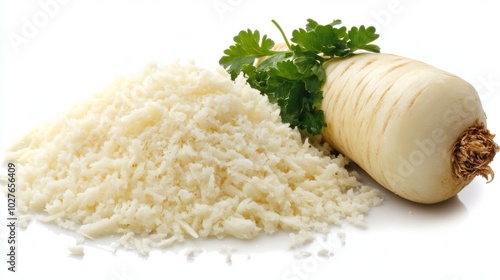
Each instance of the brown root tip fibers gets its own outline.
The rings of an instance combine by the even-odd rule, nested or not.
[[[490,182],[494,179],[494,172],[489,165],[493,160],[496,154],[499,150],[499,146],[493,140],[495,135],[490,133],[483,123],[476,122],[474,124],[464,131],[457,140],[453,147],[453,151],[452,164],[454,173],[458,178],[462,178],[467,181],[471,180],[476,176],[480,175]]]

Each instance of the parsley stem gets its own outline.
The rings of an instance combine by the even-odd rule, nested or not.
[[[280,32],[289,50],[291,50],[291,46],[283,30],[279,24],[273,19],[272,22],[278,29]]]

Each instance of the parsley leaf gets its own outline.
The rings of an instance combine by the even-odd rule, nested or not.
[[[256,58],[267,56],[274,54],[272,48],[275,43],[265,35],[264,35],[261,40],[259,31],[253,31],[249,30],[245,31],[240,31],[238,35],[234,37],[234,42],[237,43],[224,51],[225,55],[218,61],[223,67],[227,68],[233,79],[237,76],[242,69],[242,66],[246,64],[253,64]]]
[[[265,35],[261,37],[258,30],[253,31],[249,29],[241,31],[234,38],[235,44],[226,49],[219,62],[231,75],[232,80],[241,74],[246,78],[249,85],[268,97],[269,101],[278,104],[282,120],[297,128],[313,135],[319,134],[326,125],[324,118],[324,113],[320,108],[323,97],[322,86],[326,80],[326,73],[323,66],[325,62],[335,57],[345,57],[354,54],[358,49],[373,52],[380,52],[380,47],[371,43],[379,37],[374,27],[353,27],[348,30],[346,26],[338,26],[343,22],[334,19],[330,24],[322,25],[309,18],[305,27],[293,30],[290,44],[282,29],[276,21],[272,21],[279,30],[288,49],[284,51],[274,50],[275,42]],[[255,65],[256,58],[266,57],[260,64]]]
[[[311,19],[307,19],[306,30],[309,31],[314,30],[319,24],[315,21]],[[342,23],[341,20],[333,20],[329,25],[333,26],[338,25]]]
[[[336,28],[331,25],[317,25],[315,28],[308,31],[304,29],[300,29],[293,31],[291,41],[297,44],[302,49],[324,55],[330,57],[337,56],[342,57],[350,54],[347,43],[346,36],[347,34],[346,27]]]
[[[374,32],[376,31],[373,26],[366,28],[363,25],[358,28],[353,26],[348,33],[349,39],[350,39],[349,46],[353,51],[361,49],[373,52],[380,52],[380,48],[377,45],[369,44],[375,40],[380,36]]]

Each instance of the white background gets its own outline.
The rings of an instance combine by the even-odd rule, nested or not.
[[[258,29],[280,42],[279,34],[271,23],[271,18],[277,20],[289,35],[292,29],[304,26],[308,17],[323,23],[339,18],[347,25],[375,24],[382,36],[377,42],[384,52],[393,53],[421,60],[458,75],[476,86],[488,117],[490,131],[499,134],[500,56],[498,49],[499,5],[497,1],[413,1],[409,0],[349,1],[269,1],[233,0],[177,1],[64,1],[48,0],[30,1],[2,0],[0,6],[0,143],[2,150],[30,128],[66,110],[72,104],[87,97],[118,76],[141,71],[149,61],[165,64],[178,59],[182,61],[193,60],[200,66],[214,69],[224,49],[232,43],[232,37],[245,28]],[[69,256],[67,246],[75,243],[77,236],[50,226],[36,223],[18,232],[18,273],[6,271],[6,201],[2,197],[0,205],[0,279],[109,279],[113,280],[148,279],[194,279],[204,277],[223,279],[434,279],[439,280],[500,279],[500,177],[493,183],[486,185],[484,179],[477,179],[456,197],[442,204],[427,206],[410,203],[385,192],[385,203],[369,212],[366,229],[350,227],[334,228],[326,241],[321,238],[307,247],[299,250],[289,250],[287,234],[263,237],[251,241],[219,240],[189,242],[164,251],[153,251],[148,258],[132,252],[108,252],[109,240],[86,243],[84,257]],[[221,250],[229,245],[236,249],[229,264]],[[203,249],[202,253],[193,260],[188,260],[185,253],[193,248]],[[335,255],[327,258],[317,256],[316,252],[322,248],[331,249]],[[346,244],[342,246],[336,234],[341,231],[346,233]],[[313,253],[309,258],[296,258],[301,251]],[[500,164],[498,159],[492,166],[500,174]],[[365,183],[374,185],[366,176]]]

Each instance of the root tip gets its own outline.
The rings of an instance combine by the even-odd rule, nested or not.
[[[488,183],[494,180],[494,172],[489,165],[493,160],[496,154],[499,150],[499,146],[493,141],[495,135],[490,133],[483,123],[477,121],[462,133],[455,143],[453,147],[452,165],[454,174],[459,178],[469,181],[478,175],[484,177]]]

